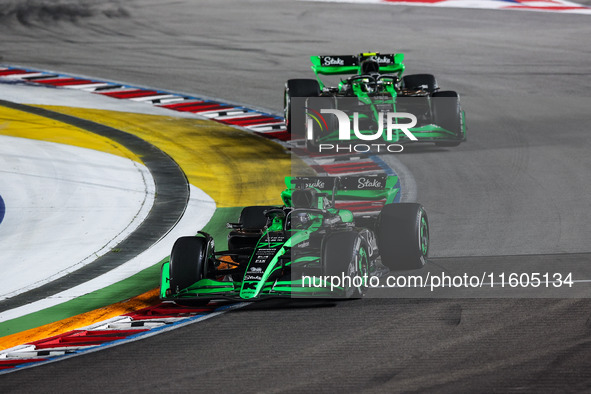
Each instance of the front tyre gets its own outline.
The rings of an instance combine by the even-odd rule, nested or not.
[[[395,203],[384,206],[378,218],[376,231],[378,247],[382,262],[386,266],[392,271],[419,269],[424,266],[428,255],[429,241],[429,227],[427,215],[421,204],[415,203]]]
[[[284,117],[288,134],[292,132],[293,117],[292,98],[297,97],[318,97],[320,94],[320,87],[318,81],[311,79],[291,79],[286,82],[284,93]]]
[[[420,89],[428,91],[430,93],[432,93],[439,89],[438,84],[435,78],[432,74],[413,74],[402,77],[402,86],[407,89]]]
[[[172,249],[170,260],[170,288],[172,293],[176,294],[200,280],[206,277],[208,256],[209,252],[213,253],[209,240],[204,237],[190,236],[178,238]]]
[[[362,238],[355,231],[345,231],[328,234],[324,239],[322,246],[321,262],[322,268],[322,276],[327,276],[341,279],[339,296],[346,298],[357,298],[362,297],[367,285],[364,281],[368,272],[369,262],[368,250]]]
[[[448,141],[436,142],[436,146],[449,147],[453,147],[458,146],[463,138],[462,123],[462,117],[459,94],[454,91],[441,91],[439,92],[435,92],[432,96],[432,104],[433,122],[437,125],[447,130],[454,132],[457,139],[456,141]]]

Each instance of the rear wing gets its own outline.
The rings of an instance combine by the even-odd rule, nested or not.
[[[381,73],[392,74],[396,74],[400,77],[405,68],[403,63],[404,57],[403,53],[393,54],[367,53],[362,53],[358,55],[349,55],[311,56],[312,69],[318,78],[318,74],[327,75],[350,74],[358,74],[361,63],[367,59],[372,59],[377,61],[379,65]]]
[[[397,176],[388,176],[384,174],[377,174],[375,175],[368,175],[333,177],[328,176],[310,177],[286,177],[285,182],[287,189],[281,195],[286,206],[291,206],[291,193],[295,190],[299,190],[309,188],[315,188],[326,194],[333,202],[336,209],[346,209],[352,211],[354,215],[363,215],[379,213],[384,205],[393,203],[398,195],[400,190],[399,185],[399,180]]]

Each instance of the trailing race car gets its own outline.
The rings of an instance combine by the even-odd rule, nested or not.
[[[181,237],[174,244],[169,262],[165,262],[162,267],[160,296],[162,300],[188,301],[217,299],[221,298],[251,300],[273,297],[322,297],[337,298],[362,296],[366,290],[368,277],[383,274],[386,266],[391,270],[419,269],[424,265],[428,252],[429,230],[426,212],[419,203],[395,203],[397,177],[381,175],[337,177],[286,177],[287,189],[280,194],[285,206],[250,206],[244,208],[237,223],[229,223],[228,251],[215,251],[213,238],[209,234],[201,232],[196,236]],[[338,208],[353,201],[384,205],[371,213],[368,209],[353,210]],[[365,278],[335,287],[325,277],[343,276]]]
[[[383,141],[401,144],[414,141],[405,133],[396,132],[390,140],[381,132],[386,126],[386,118],[383,114],[387,112],[413,114],[417,121],[416,125],[408,129],[414,136],[418,142],[433,142],[439,146],[456,146],[466,139],[465,115],[461,108],[459,95],[454,91],[441,91],[435,78],[432,74],[417,74],[402,76],[404,72],[403,54],[362,53],[356,56],[311,56],[312,67],[317,79],[291,79],[286,82],[284,96],[284,114],[288,131],[294,134],[294,139],[301,137],[310,117],[315,118],[311,124],[313,131],[306,131],[306,142],[309,150],[318,151],[319,145],[325,143],[336,143],[340,141],[335,116],[325,116],[322,123],[317,120],[321,109],[337,109],[345,111],[353,122],[353,112],[359,112],[357,123],[358,132],[365,136],[382,135]],[[325,86],[319,75],[355,74],[345,79],[341,79],[336,87]],[[365,139],[358,136],[351,130],[351,139]],[[297,98],[307,98],[307,100],[297,100]]]

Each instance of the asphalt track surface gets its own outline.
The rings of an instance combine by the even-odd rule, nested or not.
[[[466,271],[477,265],[517,267],[539,260],[558,267],[567,260],[586,266],[590,259],[591,179],[588,130],[590,102],[591,25],[588,16],[541,13],[268,1],[157,1],[139,0],[131,2],[80,2],[79,7],[52,9],[29,7],[28,12],[2,13],[0,29],[3,39],[2,62],[63,71],[165,89],[204,94],[281,111],[283,82],[289,78],[310,77],[309,54],[347,54],[368,50],[405,52],[407,73],[435,72],[441,86],[460,91],[469,122],[469,142],[453,149],[420,148],[396,157],[411,170],[418,187],[417,199],[428,208],[432,230],[434,266]],[[426,391],[459,392],[488,391],[588,391],[591,386],[591,300],[586,299],[457,299],[366,299],[357,301],[312,303],[265,302],[145,340],[3,376],[0,380],[0,391],[51,391],[69,387],[79,391],[221,391],[225,392],[280,391]]]

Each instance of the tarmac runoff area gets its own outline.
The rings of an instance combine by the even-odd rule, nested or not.
[[[154,181],[139,157],[113,141],[57,121],[0,106],[0,191],[6,206],[6,216],[0,226],[1,303],[14,295],[51,281],[110,251],[113,246],[140,225],[154,203]],[[171,232],[150,248],[124,264],[98,277],[50,296],[12,309],[0,308],[0,337],[68,318],[73,325],[77,324],[76,314],[86,313],[81,325],[116,314],[121,314],[121,304],[92,313],[93,309],[118,302],[143,293],[125,304],[125,310],[142,307],[154,301],[160,262],[168,256],[173,243],[179,236],[194,234],[208,223],[218,206],[216,218],[223,222],[243,205],[279,203],[279,194],[283,187],[283,176],[291,170],[291,158],[281,147],[262,138],[190,115],[169,116],[170,111],[141,103],[125,102],[79,92],[5,84],[0,94],[0,100],[10,100],[100,123],[137,136],[164,151],[178,163],[190,183],[190,196],[183,216]],[[0,338],[1,349],[11,345]],[[276,171],[269,173],[271,160]],[[85,298],[86,302],[75,302],[79,297]]]

